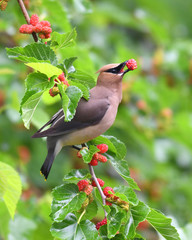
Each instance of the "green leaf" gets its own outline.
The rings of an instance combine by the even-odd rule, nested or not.
[[[124,227],[124,233],[127,239],[128,238],[132,238],[134,237],[136,233],[135,233],[137,225],[141,222],[145,220],[149,212],[149,207],[143,203],[144,202],[139,201],[138,205],[134,206],[131,206],[130,210],[130,215],[127,222],[126,223]]]
[[[135,226],[136,228],[139,223],[140,222],[144,221],[146,218],[150,210],[148,206],[142,202],[140,200],[137,206],[132,206],[131,209],[131,213],[133,217]]]
[[[58,223],[54,222],[51,228],[51,232],[54,237],[64,240],[81,240],[79,239],[86,240],[90,240],[97,239],[98,235],[98,233],[96,229],[94,224],[88,220],[82,221],[79,223],[75,215],[70,213],[66,217],[62,222]]]
[[[32,120],[33,115],[39,103],[43,93],[45,92],[43,91],[36,93],[34,93],[34,91],[27,91],[22,101],[21,112],[22,110],[22,117],[24,124],[24,126],[28,129],[29,129],[31,120]]]
[[[109,150],[106,154],[108,158],[111,162],[116,171],[127,181],[130,186],[131,187],[135,189],[140,190],[136,183],[130,176],[129,169],[127,161],[123,160],[126,154],[126,149],[125,145],[121,141],[116,138],[112,136],[108,136],[104,135],[106,136],[100,136],[91,141],[92,142],[95,144],[97,144],[104,143],[108,145],[109,149]]]
[[[95,200],[94,201],[90,203],[86,209],[86,212],[83,217],[82,220],[86,220],[86,219],[90,220],[92,219],[97,215],[98,207]]]
[[[48,113],[42,108],[36,108],[36,111],[35,111],[31,120],[31,122],[33,125],[34,126],[38,129],[40,129],[44,124],[50,120],[50,117]]]
[[[32,220],[20,215],[16,215],[14,219],[15,220],[10,221],[9,226],[10,231],[8,236],[8,240],[24,240],[31,239],[31,236],[33,233],[37,228],[37,224],[33,221]]]
[[[70,104],[70,100],[65,91],[66,91],[67,86],[63,84],[59,84],[56,86],[58,86],[60,94],[61,94],[62,100],[62,106],[66,120],[65,118],[65,122],[66,121],[68,120],[68,122],[71,116],[71,113],[68,108],[69,104]]]
[[[82,71],[78,70],[77,69],[75,73],[70,73],[68,77],[70,78],[68,79],[72,79],[71,80],[76,82],[76,81],[84,85],[89,87],[90,89],[94,87],[96,83],[95,79],[90,75]]]
[[[70,86],[66,89],[66,93],[70,101],[69,100],[68,108],[70,112],[69,116],[67,118],[69,122],[74,116],[76,111],[76,110],[79,101],[83,95],[82,91],[77,87],[75,86]]]
[[[114,190],[116,194],[116,196],[118,196],[118,192],[125,195],[127,199],[126,201],[128,201],[130,203],[135,206],[139,203],[139,199],[138,199],[136,194],[133,190],[133,189],[127,186],[118,186],[120,187],[115,187]]]
[[[146,218],[151,225],[166,239],[169,240],[181,240],[176,229],[171,225],[172,219],[169,218],[162,214],[162,213],[151,208],[150,207],[150,211],[148,214],[147,218]]]
[[[113,208],[111,208],[111,212],[107,215],[107,229],[108,235],[107,233],[108,238],[110,238],[114,237],[119,230],[121,226],[121,222],[124,217],[124,213],[122,212],[117,212],[116,214],[116,210]]]
[[[79,192],[79,190],[76,184],[69,183],[71,184],[67,184],[56,187],[52,192],[53,198],[51,209],[52,209],[51,216],[54,221],[59,222],[63,220],[68,213],[79,210],[81,207],[87,196],[86,195],[84,192]]]
[[[77,34],[75,29],[74,29],[70,32],[66,32],[68,33],[61,34],[57,32],[53,32],[52,34],[51,41],[52,39],[51,43],[51,47],[54,47],[56,49],[64,48],[74,46],[75,42],[75,41]]]
[[[94,139],[90,141],[96,145],[103,144],[109,145],[108,146],[108,151],[110,151],[116,154],[117,154],[117,150],[115,146],[113,144],[107,137],[108,136],[101,135],[97,137]]]
[[[137,232],[136,235],[135,235],[133,240],[146,240],[146,238],[145,238],[139,234]]]
[[[7,236],[10,231],[9,228],[8,223],[9,225],[10,219],[10,215],[4,202],[5,201],[0,200],[0,235],[2,239],[6,239]]]
[[[99,230],[99,234],[102,240],[109,240],[109,238],[107,236],[107,225],[104,225],[100,227]]]
[[[73,62],[78,58],[76,57],[70,57],[72,58],[68,58],[63,61],[63,64],[60,64],[56,66],[60,68],[61,68],[65,75],[65,77],[69,78],[68,77],[68,74],[71,73],[75,72],[75,67],[73,66]],[[69,80],[68,78],[67,80]]]
[[[89,89],[88,87],[80,83],[69,80],[68,81],[69,85],[71,86],[75,86],[79,88],[82,92],[83,93],[83,97],[88,101],[90,96]]]
[[[64,68],[67,72],[68,73],[66,74],[71,73],[75,71],[74,65],[73,67],[73,62],[78,58],[76,57],[70,57],[72,58],[65,59],[63,63],[64,67]]]
[[[13,219],[15,212],[17,203],[20,197],[21,193],[21,189],[22,187],[20,178],[18,174],[12,167],[5,163],[1,162],[0,163],[0,198],[2,198],[5,203],[10,214]]]
[[[109,136],[105,135],[106,138],[111,141],[111,142],[116,149],[116,156],[119,160],[124,159],[124,158],[126,154],[126,148],[125,144],[113,136]]]
[[[91,220],[96,216],[98,209],[98,207],[95,200],[93,201],[89,204],[88,205],[85,210],[85,212],[82,218],[81,217],[81,221],[84,220],[88,220],[86,219]],[[84,209],[83,208],[81,212],[77,212],[76,215],[76,217],[80,217],[80,216],[82,213]]]
[[[41,97],[46,90],[52,87],[54,83],[53,79],[52,78],[49,82],[48,79],[48,77],[44,74],[35,72],[28,75],[26,80],[25,83],[26,87],[26,91],[24,96],[22,99],[20,107],[20,113],[22,114],[22,118],[24,122],[25,127],[28,128],[29,128],[33,115],[40,101]]]
[[[43,43],[34,43],[23,47],[18,47],[10,48],[6,48],[7,54],[9,58],[11,58],[25,62],[46,62],[50,63],[54,65],[57,65],[57,59],[55,54],[53,50],[47,45]]]
[[[123,160],[121,160],[114,158],[107,154],[107,155],[116,171],[117,171],[124,180],[126,180],[130,187],[137,190],[140,190],[136,182],[130,177],[129,168],[127,161]]]
[[[112,240],[125,240],[125,237],[121,234],[116,234],[115,237],[112,238]]]
[[[47,89],[47,88],[51,88],[53,85],[53,81],[49,81],[47,76],[46,75],[41,73],[33,72],[28,75],[26,80],[25,81],[26,90],[29,91],[35,91],[36,93]]]
[[[26,65],[46,75],[47,75],[48,79],[49,78],[53,76],[57,76],[61,74],[62,72],[62,70],[61,69],[54,66],[48,63],[41,63],[37,62],[39,63],[28,63],[24,64]]]
[[[80,151],[80,152],[85,163],[89,163],[92,159],[93,155],[98,152],[99,152],[99,150],[96,146],[92,145],[90,145],[88,150],[88,148],[84,148],[81,150]]]
[[[65,181],[66,180],[77,180],[82,179],[91,178],[91,175],[87,169],[74,169],[71,171],[66,175],[65,175],[63,180]]]
[[[128,200],[126,196],[126,195],[123,194],[118,192],[115,192],[115,196],[119,197],[122,201],[124,201],[128,202]]]
[[[82,96],[83,95],[81,91],[78,87],[72,86],[67,87],[67,88],[65,91],[66,86],[63,84],[58,84],[58,87],[62,97],[62,105],[65,116],[65,121],[71,121],[73,118],[75,114],[78,103]]]
[[[135,232],[136,228],[134,222],[133,217],[130,213],[129,219],[128,217],[128,220],[123,227],[124,231],[124,233],[125,237],[129,239],[134,237],[135,236]]]

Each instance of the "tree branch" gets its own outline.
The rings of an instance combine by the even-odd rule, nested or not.
[[[106,205],[106,197],[103,192],[100,185],[99,184],[93,168],[93,166],[92,166],[89,164],[88,163],[90,174],[91,172],[92,179],[95,182],[100,194],[102,199],[103,205]],[[72,147],[77,150],[81,150],[80,148],[74,145]],[[105,209],[104,208],[105,217],[107,217],[107,213]],[[86,144],[82,144],[82,146],[86,146]]]
[[[24,4],[22,0],[17,0],[19,4],[24,16],[26,20],[27,24],[30,24],[30,18]],[[36,33],[34,32],[33,31],[32,35],[35,42],[38,42],[38,38]]]
[[[93,168],[93,166],[92,166],[89,164],[88,164],[90,172],[92,176],[92,180],[94,180],[94,182],[95,182],[100,194],[102,199],[103,205],[106,205],[106,199],[105,201],[106,197],[103,192],[99,184]],[[106,217],[107,217],[107,213],[105,209],[104,208],[105,216]]]

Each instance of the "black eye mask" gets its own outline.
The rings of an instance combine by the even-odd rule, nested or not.
[[[109,72],[114,74],[118,74],[123,72],[123,69],[126,64],[126,62],[124,62],[120,64],[116,67],[112,68],[111,68],[105,71],[105,72]]]

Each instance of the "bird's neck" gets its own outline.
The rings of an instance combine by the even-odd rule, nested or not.
[[[121,102],[122,98],[122,81],[117,81],[119,82],[102,83],[102,84],[97,83],[96,87],[102,89],[106,89],[103,91],[101,91],[105,93],[105,95],[110,97],[117,98],[118,105]]]

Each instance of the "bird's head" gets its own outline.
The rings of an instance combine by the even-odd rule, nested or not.
[[[97,71],[98,74],[99,72],[98,81],[97,79],[97,84],[103,84],[101,85],[108,84],[117,83],[121,81],[124,75],[131,70],[133,70],[137,68],[137,65],[135,60],[131,59],[129,60],[128,60],[119,64],[109,64],[104,66]],[[126,67],[127,65],[127,69],[123,69]]]

